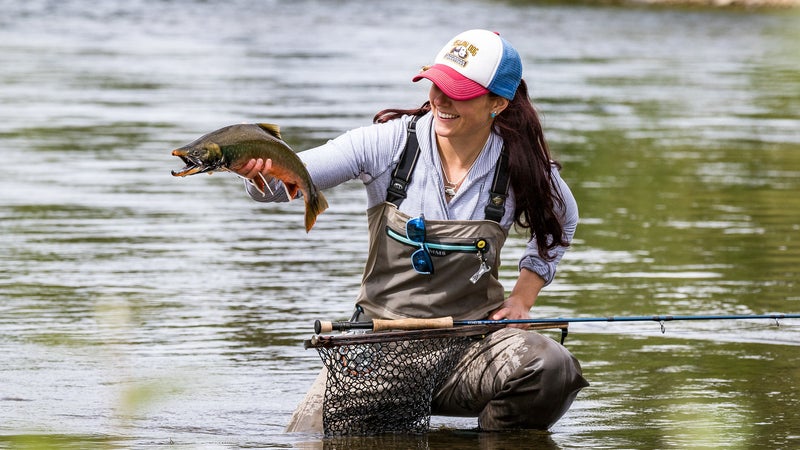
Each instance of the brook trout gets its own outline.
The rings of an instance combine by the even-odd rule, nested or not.
[[[295,198],[298,191],[302,193],[305,203],[305,227],[307,232],[314,226],[317,216],[327,208],[328,204],[321,191],[317,189],[303,163],[296,154],[281,138],[278,125],[269,124],[239,124],[221,128],[205,135],[191,143],[173,151],[172,155],[181,158],[186,166],[178,171],[172,171],[172,175],[182,177],[200,173],[211,173],[215,171],[229,171],[240,168],[252,159],[272,159],[272,175],[282,181],[290,200]],[[247,180],[263,193],[270,188],[262,175],[257,178]]]

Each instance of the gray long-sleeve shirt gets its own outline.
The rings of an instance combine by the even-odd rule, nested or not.
[[[397,164],[405,144],[410,115],[400,119],[351,130],[321,146],[298,153],[318,188],[324,190],[350,180],[360,179],[367,189],[368,209],[384,201],[394,168]],[[455,195],[448,203],[445,199],[441,163],[433,131],[433,116],[429,113],[418,120],[416,128],[421,154],[407,190],[407,197],[400,206],[400,210],[412,216],[423,215],[432,220],[483,220],[495,168],[503,143],[499,135],[492,132],[484,148]],[[553,251],[555,257],[550,262],[539,257],[535,240],[530,240],[519,262],[519,267],[531,270],[540,275],[548,285],[555,276],[556,268],[567,248],[560,247]],[[565,203],[565,209],[561,211],[565,238],[568,242],[572,240],[578,221],[577,204],[568,186],[554,166],[552,172]],[[267,202],[288,201],[287,195],[275,179],[271,185],[273,194],[264,195],[248,184],[248,192],[254,200]],[[513,224],[514,200],[512,191],[506,202],[506,211],[500,225],[508,231]]]

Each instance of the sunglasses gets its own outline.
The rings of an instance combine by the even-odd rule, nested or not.
[[[432,259],[425,242],[426,236],[426,229],[423,215],[411,219],[406,222],[406,237],[411,241],[419,245],[420,248],[412,253],[411,258],[412,266],[417,273],[424,274],[433,274],[434,270]]]

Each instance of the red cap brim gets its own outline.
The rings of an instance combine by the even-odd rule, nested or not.
[[[443,93],[452,99],[460,101],[469,100],[487,94],[489,91],[481,85],[470,79],[465,77],[449,66],[441,64],[435,64],[425,71],[415,76],[412,81],[416,82],[423,78],[428,79],[434,83]]]

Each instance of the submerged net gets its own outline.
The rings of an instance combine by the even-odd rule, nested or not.
[[[438,389],[446,380],[471,343],[492,329],[483,326],[454,329],[372,333],[329,336],[317,336],[306,342],[306,346],[316,348],[327,370],[327,377],[323,409],[323,427],[326,436],[371,435],[394,432],[403,433],[424,433],[430,426],[431,401]]]

